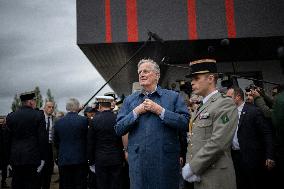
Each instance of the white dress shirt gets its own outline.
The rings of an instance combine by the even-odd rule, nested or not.
[[[202,102],[203,102],[204,105],[210,98],[211,97],[215,94],[218,93],[218,90],[216,90],[210,93],[210,94],[203,98]]]
[[[46,127],[46,131],[48,127],[48,117],[50,117],[49,121],[50,123],[49,129],[48,132],[47,130],[48,134],[49,143],[52,143],[53,139],[53,122],[51,114],[50,116],[49,116],[45,114]]]
[[[237,136],[238,128],[238,126],[237,126],[234,136],[232,144],[232,149],[235,150],[240,150],[239,144]],[[239,126],[239,122],[242,111],[245,103],[243,103],[237,108],[238,110],[238,124]]]

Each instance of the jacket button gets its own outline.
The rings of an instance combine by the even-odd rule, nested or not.
[[[190,145],[193,146],[192,142]]]

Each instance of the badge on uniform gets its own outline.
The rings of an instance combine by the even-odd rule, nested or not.
[[[210,114],[207,112],[203,114],[202,113],[200,114],[199,119],[205,119],[209,118]]]
[[[227,123],[228,121],[229,123],[229,119],[227,115],[226,114],[222,116],[221,119],[223,124]]]

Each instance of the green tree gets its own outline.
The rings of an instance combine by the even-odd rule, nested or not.
[[[46,95],[47,95],[47,99],[46,97],[45,102],[49,101],[54,103],[54,110],[56,113],[57,109],[57,105],[54,99],[54,96],[52,94],[50,89],[48,89]]]
[[[14,99],[12,103],[12,104],[11,108],[13,112],[17,110],[19,110],[17,109],[21,106],[21,102],[20,99],[17,94],[15,94]]]
[[[42,94],[41,96],[40,90],[38,86],[36,86],[34,92],[35,92],[36,100],[36,108],[40,108],[39,109],[42,107],[43,103]]]

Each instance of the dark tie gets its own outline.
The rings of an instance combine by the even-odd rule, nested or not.
[[[50,124],[50,116],[48,116],[47,127],[47,131],[49,134]]]

